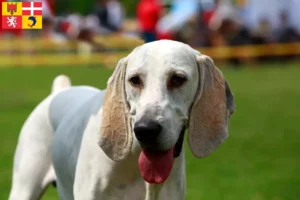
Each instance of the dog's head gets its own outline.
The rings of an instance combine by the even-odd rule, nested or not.
[[[141,173],[145,180],[151,183],[160,183],[166,180],[172,168],[173,158],[180,155],[185,127],[189,129],[188,140],[191,151],[197,157],[204,157],[213,152],[228,136],[228,119],[235,109],[233,97],[228,84],[219,70],[215,67],[211,58],[201,54],[189,46],[179,42],[164,40],[148,43],[136,48],[129,56],[120,60],[113,74],[109,80],[103,109],[101,131],[99,144],[108,157],[115,161],[123,160],[131,150],[132,141],[137,141],[142,149],[139,159]]]

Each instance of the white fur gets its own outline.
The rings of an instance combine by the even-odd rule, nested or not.
[[[14,160],[13,177],[12,189],[9,198],[10,200],[33,199],[38,199],[48,184],[55,179],[55,173],[52,173],[51,148],[51,142],[53,137],[53,133],[48,116],[48,107],[53,97],[52,94],[37,106],[25,122],[21,130]]]
[[[52,89],[52,93],[55,93],[63,89],[63,88],[67,88],[71,86],[71,80],[69,79],[70,78],[64,75],[60,75],[56,77],[53,82]]]
[[[147,113],[152,113],[154,117],[162,123],[164,133],[161,138],[164,148],[168,149],[174,146],[179,136],[181,127],[187,123],[189,110],[196,93],[199,78],[196,60],[193,50],[185,45],[170,41],[162,41],[158,44],[147,44],[136,49],[129,58],[127,67],[125,85],[128,102],[131,108],[130,112],[134,122],[138,120]],[[73,186],[75,200],[94,200],[98,199],[111,200],[164,200],[168,199],[181,200],[185,199],[185,180],[186,182],[184,151],[183,147],[181,154],[175,161],[169,178],[162,185],[151,185],[145,182],[141,177],[138,166],[138,155],[141,150],[135,137],[132,146],[132,151],[126,159],[121,162],[115,162],[108,158],[97,143],[101,121],[102,109],[100,109],[97,114],[91,117],[84,132],[76,169],[75,182]],[[34,110],[25,123],[21,132],[16,152],[14,164],[13,184],[9,200],[36,200],[49,183],[55,179],[55,174],[52,167],[51,154],[51,141],[54,134],[49,122],[48,112],[49,106],[54,96],[64,88],[70,86],[70,80],[66,77],[62,76],[54,80],[53,94],[48,97]],[[168,91],[166,83],[171,71],[184,74],[188,79],[184,86],[175,91]],[[139,74],[144,84],[144,89],[140,91],[130,85],[127,81],[132,74]]]

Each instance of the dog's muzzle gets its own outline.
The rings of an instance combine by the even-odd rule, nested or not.
[[[147,149],[149,151],[155,152],[159,152],[161,151],[159,137],[163,129],[162,125],[155,121],[146,119],[147,120],[140,120],[134,124],[134,132],[136,137],[140,144],[143,149]],[[179,156],[182,150],[183,143],[185,130],[185,127],[183,126],[180,133],[179,137],[175,145],[174,150],[174,156],[175,158]]]
[[[157,122],[153,120],[141,120],[137,122],[136,122],[134,126],[134,132],[137,139],[140,143],[143,149],[144,148],[155,148],[157,145],[157,140],[159,136],[162,131],[162,125]]]

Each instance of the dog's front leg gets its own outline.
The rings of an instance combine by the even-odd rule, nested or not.
[[[77,164],[76,169],[75,179],[73,188],[74,200],[92,200],[107,199],[105,196],[104,191],[108,184],[109,178],[109,174],[111,174],[112,162],[106,157],[104,153],[100,148],[97,143],[97,135],[99,132],[100,127],[99,122],[101,122],[101,109],[96,115],[91,117],[84,132],[83,136]]]

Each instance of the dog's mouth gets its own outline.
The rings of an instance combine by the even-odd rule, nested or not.
[[[144,180],[149,183],[154,184],[161,184],[167,179],[171,172],[174,161],[174,158],[178,157],[180,154],[182,150],[183,143],[184,137],[185,127],[183,127],[181,131],[180,135],[175,145],[170,149],[166,151],[161,152],[149,150],[150,149],[143,149],[141,153],[140,154],[138,162],[141,174]]]

